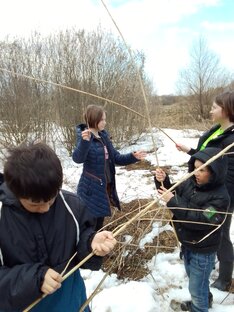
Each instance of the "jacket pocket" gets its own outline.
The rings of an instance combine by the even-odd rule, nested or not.
[[[84,173],[85,176],[90,178],[94,180],[95,180],[95,181],[100,183],[100,185],[103,185],[103,183],[102,179],[86,171]]]

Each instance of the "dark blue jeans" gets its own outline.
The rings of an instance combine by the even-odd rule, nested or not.
[[[214,269],[216,253],[212,253],[206,254],[198,253],[191,251],[184,247],[183,250],[184,261],[185,269],[189,279],[189,291],[191,295],[192,302],[191,307],[193,312],[208,312],[209,304],[209,279],[211,272]]]

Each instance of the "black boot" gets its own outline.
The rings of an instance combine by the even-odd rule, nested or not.
[[[191,311],[191,301],[185,301],[181,303],[181,307],[180,305],[182,311]]]
[[[181,303],[181,307],[180,305],[182,311],[192,311],[191,308],[191,301],[185,301]],[[213,300],[213,296],[211,292],[209,292],[209,299],[208,297],[209,303],[209,308],[212,308]]]
[[[234,262],[220,262],[219,267],[219,276],[217,280],[213,283],[210,286],[218,289],[222,291],[228,291],[231,285],[232,281],[233,263]]]

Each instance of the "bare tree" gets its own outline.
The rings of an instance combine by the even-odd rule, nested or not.
[[[142,80],[146,87],[150,97],[150,84],[146,79],[144,75],[144,63],[145,61],[143,53],[135,51],[134,61],[130,58],[129,54],[121,40],[110,33],[102,31],[99,27],[96,31],[89,32],[72,30],[64,32],[60,32],[58,36],[51,36],[48,41],[47,45],[51,55],[51,80],[61,84],[93,94],[119,103],[144,114],[142,107],[143,99],[137,74],[139,69],[142,76]],[[127,110],[103,100],[91,97],[91,96],[60,89],[61,90],[54,90],[53,100],[56,107],[57,119],[61,127],[65,140],[66,146],[70,153],[74,147],[75,139],[75,133],[74,128],[77,123],[83,122],[83,114],[88,104],[105,105],[108,117],[108,127],[111,131],[114,140],[117,141],[123,140],[130,136],[141,132],[145,127],[145,120]]]
[[[0,128],[1,142],[3,146],[8,147],[13,145],[17,145],[26,140],[42,139],[45,140],[48,132],[49,119],[50,113],[48,113],[49,104],[46,101],[47,87],[41,83],[19,76],[5,72],[1,72],[0,79],[0,113],[1,119]],[[35,34],[30,40],[18,39],[17,38],[12,41],[6,39],[4,42],[0,42],[0,67],[14,72],[40,78],[45,75],[42,59],[41,39],[40,36]]]
[[[140,134],[146,126],[146,119],[117,105],[111,104],[106,99],[122,104],[144,115],[143,98],[138,77],[139,72],[147,94],[150,100],[152,90],[151,85],[144,72],[145,59],[144,54],[138,51],[133,51],[134,59],[132,60],[123,42],[112,34],[97,27],[96,31],[88,32],[73,29],[51,35],[45,38],[36,33],[28,39],[17,38],[0,42],[0,68],[35,78],[35,80],[5,72],[1,72],[0,79],[0,134],[4,142],[4,146],[17,145],[23,141],[30,139],[39,138],[45,141],[50,140],[50,133],[56,133],[69,152],[73,150],[75,142],[75,125],[84,121],[83,114],[88,104],[105,105],[108,117],[108,126],[115,142],[126,140],[134,134]],[[83,91],[87,94],[73,91],[58,85],[64,86]],[[93,98],[91,94],[104,98],[103,99]]]
[[[209,49],[206,39],[201,36],[194,42],[190,54],[190,62],[189,66],[181,71],[180,76],[178,83],[179,89],[181,93],[188,96],[188,106],[189,110],[193,113],[196,119],[199,120],[202,118],[208,118],[209,114],[210,107],[215,94],[223,90],[230,80],[230,74],[225,68],[221,66],[219,58],[213,51]]]

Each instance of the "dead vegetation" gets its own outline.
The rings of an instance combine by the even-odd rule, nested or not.
[[[117,274],[118,278],[123,279],[127,278],[131,280],[139,280],[148,274],[147,262],[153,258],[158,252],[172,252],[177,245],[177,242],[175,237],[173,231],[164,231],[159,234],[159,230],[152,241],[145,244],[141,248],[141,240],[144,239],[147,234],[151,232],[155,222],[159,223],[159,229],[169,222],[170,218],[168,210],[160,207],[155,203],[150,211],[140,219],[132,223],[117,237],[118,241],[118,246],[112,254],[105,258],[102,270]],[[113,215],[105,220],[106,229],[113,231],[120,227],[142,209],[150,202],[148,199],[143,199],[139,200],[135,200],[129,203],[123,203],[121,212],[114,211]]]
[[[155,171],[155,165],[153,165],[147,160],[143,160],[145,161],[140,161],[133,164],[128,165],[124,167],[126,171],[137,170],[146,170],[150,173],[146,173],[145,176],[152,176],[152,171]],[[171,171],[170,170],[170,166],[161,166],[160,168],[167,172]]]
[[[208,119],[202,119],[198,122],[191,110],[189,106],[189,102],[184,98],[180,98],[182,99],[169,105],[157,105],[157,111],[153,112],[152,117],[153,126],[163,128],[186,129],[190,129],[205,130],[211,127],[212,122]]]
[[[139,280],[149,273],[147,262],[160,252],[172,252],[177,246],[177,241],[175,236],[173,230],[162,230],[163,227],[170,222],[171,216],[168,210],[156,203],[154,203],[150,210],[144,215],[126,227],[117,237],[118,245],[112,254],[104,258],[103,270],[108,272],[117,274],[119,279],[123,279],[127,278],[131,280]],[[106,218],[104,223],[105,229],[115,232],[142,210],[150,204],[151,200],[142,198],[134,200],[128,203],[121,203],[121,212],[115,208],[112,209],[112,216]],[[155,166],[151,165],[149,161],[146,160],[126,166],[125,170],[148,170],[151,177],[152,175],[151,171],[155,170]],[[156,233],[151,241],[142,244],[143,239],[155,228],[155,222],[158,226]],[[170,172],[170,167],[162,167],[166,172]]]

